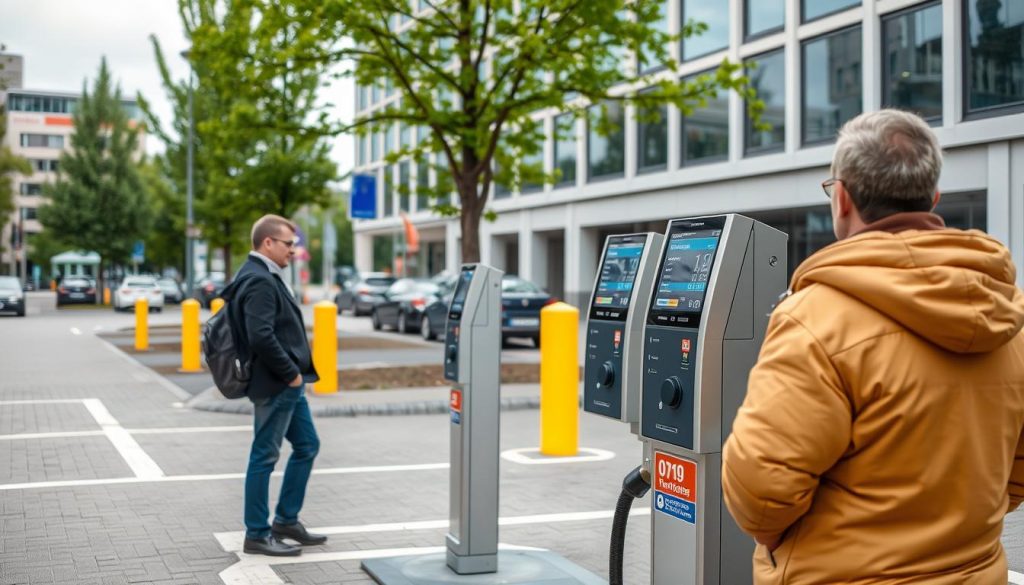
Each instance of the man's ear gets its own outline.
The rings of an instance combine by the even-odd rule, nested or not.
[[[936,190],[933,197],[932,206],[932,212],[936,208],[939,203],[941,199],[941,194],[939,190]]]
[[[840,181],[836,182],[833,196],[836,200],[838,215],[841,217],[845,217],[850,215],[854,208],[851,196],[845,187],[845,184]]]

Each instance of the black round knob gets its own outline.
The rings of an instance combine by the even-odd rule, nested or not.
[[[678,377],[671,377],[663,381],[660,391],[662,404],[672,408],[676,408],[680,405],[682,397],[682,386]]]
[[[601,387],[611,387],[615,380],[615,369],[614,364],[610,361],[606,361],[601,367],[598,372],[598,382]]]
[[[454,362],[457,356],[457,346],[453,345],[450,345],[447,350],[447,362]]]

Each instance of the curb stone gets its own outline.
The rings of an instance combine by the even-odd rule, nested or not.
[[[450,405],[447,400],[431,400],[427,401],[397,402],[377,404],[317,405],[310,404],[310,409],[313,416],[320,417],[393,416],[433,414],[448,414]],[[196,397],[186,405],[190,408],[201,411],[235,414],[252,414],[254,409],[251,401],[242,399],[230,400],[205,397],[205,392]],[[499,408],[503,411],[511,411],[540,409],[540,397],[511,397],[501,399]]]

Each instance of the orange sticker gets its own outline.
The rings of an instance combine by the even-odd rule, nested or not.
[[[684,353],[689,353],[690,351],[691,345],[691,341],[688,339],[683,339],[681,343],[681,351]]]
[[[697,469],[695,462],[680,458],[660,452],[656,452],[654,465],[655,477],[655,483],[654,487],[656,491],[668,494],[692,503],[697,503],[697,493],[696,489]]]
[[[462,398],[461,391],[456,389],[452,389],[450,396],[450,409],[454,412],[459,413],[461,412]]]

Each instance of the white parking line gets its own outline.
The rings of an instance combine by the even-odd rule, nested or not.
[[[130,435],[175,434],[189,434],[213,432],[251,432],[252,426],[211,426],[207,427],[183,427],[177,428],[173,427],[130,429],[125,429]],[[63,432],[24,433],[0,435],[0,441],[9,440],[27,440],[80,437],[105,435],[104,431],[67,431]]]
[[[132,470],[137,478],[144,479],[152,479],[164,477],[164,473],[154,460],[150,458],[137,442],[112,416],[99,399],[83,399],[83,404],[101,427],[103,431]]]
[[[507,450],[501,453],[501,457],[508,461],[525,465],[539,465],[605,461],[616,457],[614,452],[593,448],[579,448],[578,451],[587,454],[574,456],[542,456],[538,448],[521,448]],[[534,455],[534,458],[527,455]]]
[[[103,346],[129,364],[139,372],[145,373],[148,379],[172,393],[179,400],[186,401],[194,396],[168,380],[161,375],[157,374],[122,351],[104,338],[97,336],[96,339],[100,341]]]
[[[75,327],[71,327],[70,330],[72,334],[77,336],[81,335],[81,330]]]
[[[1024,585],[1024,574],[1010,570],[1008,573],[1008,583],[1016,585]]]
[[[95,436],[101,436],[105,434],[103,431],[73,431],[71,432],[58,432],[36,433],[25,433],[5,435],[0,435],[0,441],[13,440],[32,440],[41,439],[64,438]]]

